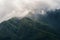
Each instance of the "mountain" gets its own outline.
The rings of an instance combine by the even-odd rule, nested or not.
[[[44,17],[40,17],[40,14],[38,20],[36,20],[29,18],[26,17],[20,20],[21,19],[17,18],[16,17],[11,19],[7,21],[2,22],[0,25],[0,40],[60,40],[60,32],[59,34],[60,31],[58,31],[60,27],[59,28],[60,24],[59,26],[60,22],[60,17],[59,19],[60,15],[60,11],[59,13],[60,10],[55,10],[57,11],[50,11],[46,13],[48,14]],[[53,17],[53,15],[54,15],[54,16]],[[41,20],[40,21],[40,19],[41,19]],[[56,29],[56,30],[55,31],[55,29]],[[57,31],[57,29],[58,29],[58,30]]]
[[[53,11],[48,11],[46,15],[43,19],[43,21],[47,22],[49,25],[54,26],[52,28],[56,30],[54,31],[58,31],[60,34],[60,9],[57,10],[57,9]]]

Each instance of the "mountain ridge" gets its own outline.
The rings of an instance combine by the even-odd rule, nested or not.
[[[60,22],[58,21],[60,19],[58,15],[60,12],[59,11],[56,11],[56,12],[55,11],[54,12],[52,11],[52,12],[47,12],[48,13],[46,17],[41,17],[39,16],[38,20],[33,19],[26,17],[22,19],[21,20],[18,18],[15,17],[15,18],[13,18],[7,21],[5,21],[0,24],[0,40],[60,40],[60,34],[59,33],[60,33],[60,31],[58,31],[59,30],[59,26],[57,26],[58,28],[56,28],[56,25],[54,29],[54,25],[53,26],[51,26],[53,24],[57,22],[57,23]],[[56,17],[57,15],[58,20],[55,20]],[[55,13],[55,15],[53,16],[53,14],[52,13]],[[40,19],[40,18],[42,18]],[[55,21],[57,21],[55,22]],[[53,23],[51,24],[51,23]],[[60,25],[58,24],[58,25]],[[51,28],[51,27],[53,27]],[[56,28],[56,30],[55,29]],[[51,18],[52,17],[52,18]],[[54,19],[53,19],[54,18]],[[54,20],[55,20],[55,21]],[[56,24],[57,25],[57,24]],[[58,29],[58,30],[57,29]]]

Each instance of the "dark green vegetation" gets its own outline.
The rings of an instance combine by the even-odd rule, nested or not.
[[[54,12],[52,11],[52,12],[47,12],[48,14],[46,15],[47,16],[42,18],[42,21],[40,20],[38,21],[37,20],[34,20],[29,18],[24,18],[20,20],[18,18],[13,18],[7,21],[3,22],[0,24],[0,40],[60,40],[60,34],[59,33],[60,31],[58,31],[60,27],[58,26],[60,24],[60,19],[59,19],[60,14],[59,14],[60,12],[59,11],[55,11]],[[54,26],[55,25],[54,23],[57,22],[56,26]],[[54,14],[54,17],[52,13],[56,13]],[[53,19],[53,18],[55,18]],[[59,24],[57,25],[57,24]],[[56,18],[57,17],[57,18]],[[53,21],[54,20],[54,21]],[[55,28],[54,27],[55,27]],[[57,28],[58,27],[58,28]],[[55,30],[56,29],[56,30]],[[57,29],[58,29],[58,30]]]

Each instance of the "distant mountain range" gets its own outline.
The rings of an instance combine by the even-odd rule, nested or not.
[[[46,15],[44,17],[40,17],[40,16],[39,14],[38,20],[36,20],[29,18],[26,17],[20,20],[19,18],[13,18],[7,21],[2,22],[0,25],[0,40],[60,40],[60,9],[58,10],[52,11],[48,11]]]

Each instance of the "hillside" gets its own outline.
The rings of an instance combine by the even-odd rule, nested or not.
[[[60,24],[59,26],[60,22],[60,17],[59,19],[60,15],[60,11],[59,13],[60,10],[55,10],[57,11],[51,11],[46,13],[48,14],[44,16],[46,17],[41,17],[39,16],[38,20],[32,19],[26,17],[20,20],[19,18],[13,18],[7,21],[2,22],[0,25],[0,40],[60,40]],[[40,21],[40,19],[41,19],[41,20]]]
[[[25,18],[24,18],[20,20],[17,18],[13,18],[0,24],[0,40],[58,40],[57,35],[51,32],[51,30],[47,27],[49,27],[48,24],[44,24],[37,21],[31,20],[33,19]]]

